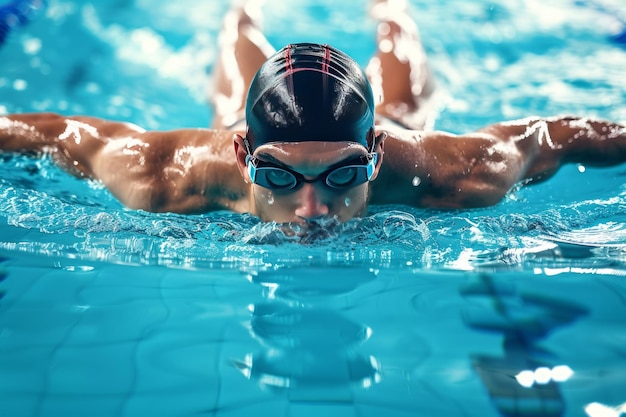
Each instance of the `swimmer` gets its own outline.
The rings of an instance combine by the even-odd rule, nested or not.
[[[613,122],[575,117],[530,118],[493,124],[475,132],[461,135],[427,130],[434,84],[415,24],[401,0],[379,0],[372,3],[371,14],[378,22],[378,49],[365,70],[346,54],[328,45],[296,43],[274,51],[258,27],[256,3],[250,2],[227,13],[220,39],[220,52],[216,65],[212,98],[215,114],[212,129],[186,129],[163,132],[145,130],[135,125],[82,116],[69,117],[46,113],[16,114],[0,117],[0,147],[1,151],[51,155],[58,164],[77,176],[99,180],[128,208],[157,212],[196,213],[225,210],[256,215],[263,220],[308,225],[331,217],[343,222],[366,213],[368,204],[395,204],[442,209],[482,207],[497,204],[516,183],[535,184],[552,176],[565,162],[605,167],[626,162],[626,127]]]

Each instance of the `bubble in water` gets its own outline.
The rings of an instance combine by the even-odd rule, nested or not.
[[[349,207],[351,203],[351,201],[349,197],[346,197],[344,201],[346,207]]]
[[[412,181],[412,185],[415,187],[419,186],[421,183],[421,179],[417,176],[415,176]]]

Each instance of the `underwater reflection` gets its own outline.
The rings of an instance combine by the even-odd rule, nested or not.
[[[327,400],[329,395],[335,397],[333,391],[342,386],[348,387],[354,383],[368,387],[378,380],[377,362],[374,358],[360,354],[353,349],[368,339],[371,330],[365,326],[353,322],[334,311],[321,309],[292,307],[281,303],[255,305],[252,309],[251,332],[261,343],[263,347],[261,351],[248,355],[244,361],[235,363],[246,377],[257,380],[263,385],[275,388],[287,388],[302,395],[307,391],[315,392],[315,398]],[[327,393],[320,396],[320,390]]]
[[[253,271],[248,274],[248,279],[253,283],[258,284],[267,289],[264,296],[269,299],[281,299],[287,302],[305,303],[309,305],[318,302],[326,304],[339,300],[345,295],[363,285],[377,279],[377,270],[366,268],[333,267],[315,268],[306,267],[280,268],[275,270]]]
[[[363,284],[375,280],[376,274],[368,269],[328,268],[322,269],[290,268],[270,271],[256,271],[249,274],[250,281],[264,287],[264,297],[267,301],[250,306],[251,316],[249,324],[251,335],[262,345],[259,351],[250,353],[243,359],[234,361],[234,365],[248,378],[268,388],[287,391],[291,399],[318,401],[352,401],[352,387],[369,387],[380,380],[379,367],[376,358],[361,351],[361,346],[370,338],[371,330],[366,324],[354,322],[339,309],[329,307],[344,296]]]
[[[562,416],[565,410],[565,405],[558,385],[573,376],[574,371],[565,364],[553,363],[554,359],[550,352],[540,347],[539,343],[559,327],[569,325],[589,312],[586,308],[566,300],[542,295],[522,293],[518,292],[513,283],[495,280],[490,275],[482,274],[476,280],[461,288],[461,294],[470,299],[487,299],[489,303],[484,303],[479,307],[466,307],[463,318],[467,326],[478,330],[501,333],[503,337],[503,354],[499,356],[476,354],[471,356],[472,367],[476,371],[488,393],[493,404],[503,416]]]

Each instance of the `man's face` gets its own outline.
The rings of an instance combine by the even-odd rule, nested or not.
[[[276,179],[280,184],[283,175],[288,179],[300,178],[297,185],[290,189],[262,186],[258,184],[252,184],[253,202],[256,214],[264,221],[289,222],[303,224],[326,218],[336,217],[341,222],[363,215],[367,209],[368,189],[368,181],[352,186],[350,182],[343,186],[336,186],[349,177],[355,171],[351,169],[336,169],[354,165],[361,165],[367,161],[368,152],[363,146],[350,142],[298,142],[296,143],[278,143],[263,145],[256,149],[253,155],[259,166],[274,166],[286,169],[287,173],[282,174],[280,170],[262,172],[266,181]],[[379,164],[377,164],[372,179],[377,175]],[[244,170],[243,174],[250,183],[248,172]],[[271,177],[264,174],[271,173]]]

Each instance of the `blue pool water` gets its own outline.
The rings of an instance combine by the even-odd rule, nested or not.
[[[626,416],[626,166],[597,170],[575,165],[564,167],[552,180],[534,187],[514,189],[499,205],[488,209],[443,212],[402,207],[373,207],[367,217],[336,226],[304,243],[289,240],[274,225],[261,223],[253,217],[222,212],[191,216],[125,210],[99,183],[75,180],[47,160],[0,154],[0,416],[423,416]],[[151,129],[208,126],[212,116],[206,98],[221,18],[230,6],[225,2],[111,0],[92,2],[50,0],[45,11],[27,26],[13,29],[0,49],[0,113],[43,111],[90,115],[130,121]],[[439,84],[435,128],[460,133],[502,120],[535,115],[571,113],[626,122],[626,50],[615,35],[623,33],[626,8],[617,0],[599,3],[559,0],[504,0],[485,2],[415,0],[410,2]],[[332,43],[365,64],[374,49],[374,23],[366,17],[367,2],[297,1],[266,3],[264,28],[273,45],[305,40]]]

